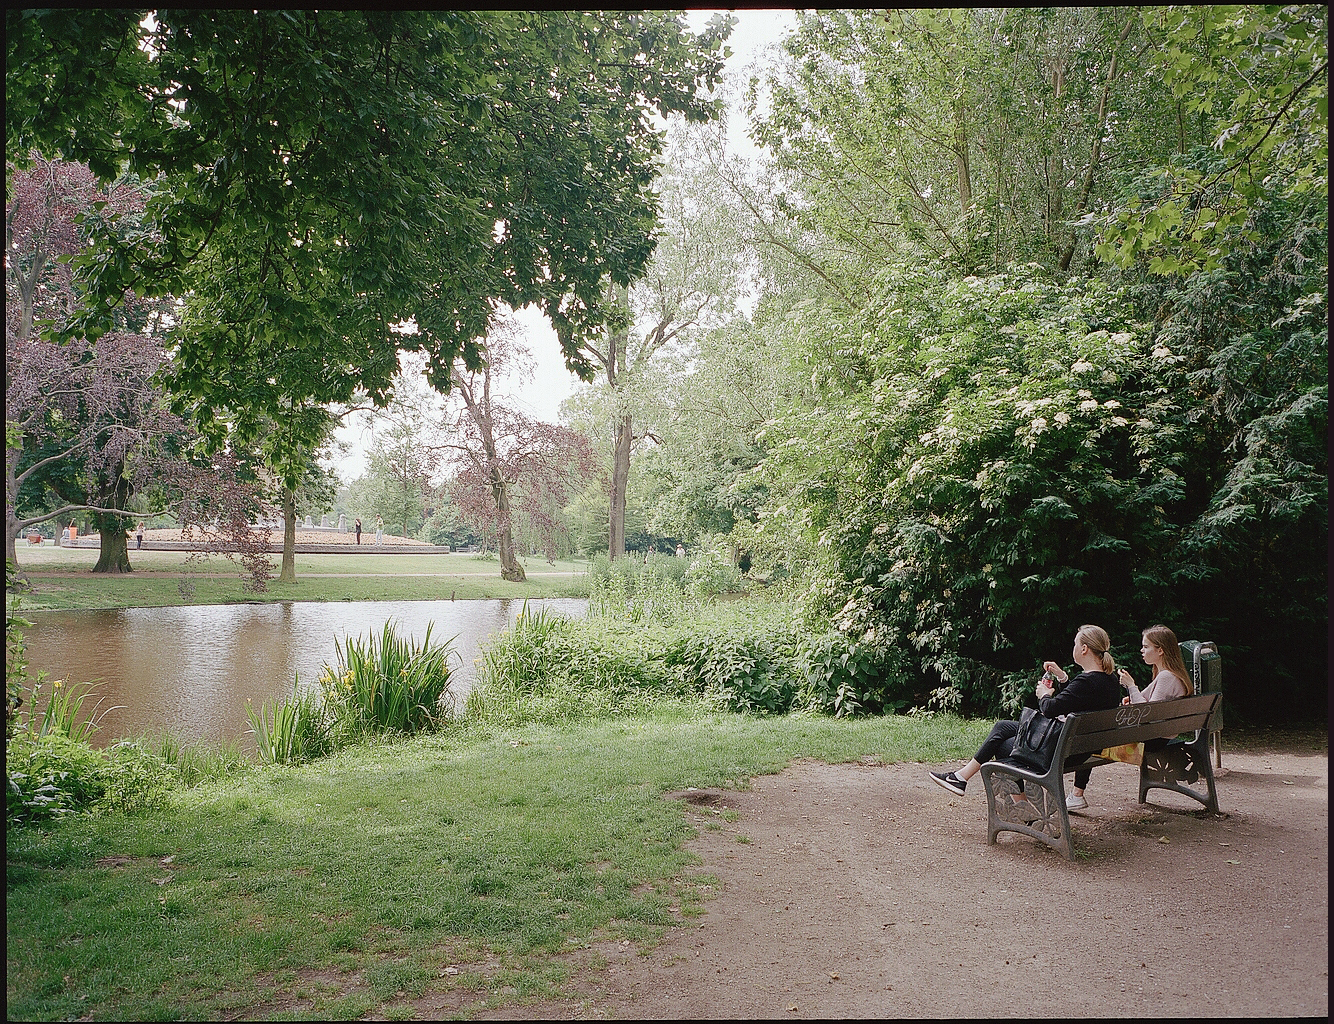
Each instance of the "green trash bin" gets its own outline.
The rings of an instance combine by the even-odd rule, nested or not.
[[[1180,644],[1182,655],[1188,669],[1191,673],[1195,694],[1223,693],[1221,657],[1214,642],[1189,640]],[[1221,768],[1221,730],[1224,724],[1221,706],[1214,720],[1210,741],[1214,754],[1215,766]]]

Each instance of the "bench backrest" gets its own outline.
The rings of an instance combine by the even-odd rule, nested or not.
[[[1172,700],[1126,705],[1110,710],[1071,715],[1066,738],[1066,756],[1096,752],[1108,747],[1154,739],[1171,738],[1184,733],[1210,729],[1212,721],[1218,714],[1222,698],[1222,693],[1207,693]]]

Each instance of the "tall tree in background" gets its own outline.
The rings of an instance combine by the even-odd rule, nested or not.
[[[404,539],[421,524],[439,482],[444,440],[441,424],[443,412],[440,396],[430,388],[425,379],[421,360],[407,361],[395,384],[392,402],[383,410],[378,410],[366,417],[374,433],[369,457],[368,474],[378,485],[370,500],[371,511],[384,518],[387,526],[401,528]]]
[[[738,303],[748,289],[751,262],[734,201],[704,155],[710,138],[679,125],[676,142],[667,152],[659,187],[661,219],[654,256],[641,279],[629,288],[611,287],[621,308],[619,320],[596,340],[585,342],[581,351],[599,367],[605,381],[613,436],[609,501],[609,558],[625,554],[626,499],[632,449],[636,440],[636,412],[658,403],[662,392],[651,366],[656,355],[673,346],[688,345],[694,338],[736,316]]]
[[[530,531],[542,537],[550,553],[559,524],[557,512],[593,471],[592,449],[586,437],[576,431],[537,420],[499,400],[492,387],[502,373],[515,373],[527,357],[510,324],[501,320],[487,339],[487,360],[480,369],[470,370],[461,363],[454,369],[458,405],[446,444],[456,471],[449,490],[465,521],[496,538],[503,579],[522,582],[526,575],[517,558],[514,540],[516,518],[522,518]]]
[[[1104,212],[1121,169],[1136,166],[1161,144],[1175,109],[1144,71],[1144,31],[1137,13],[1117,8],[804,12],[786,45],[787,59],[765,79],[757,79],[751,105],[764,93],[770,109],[753,125],[758,139],[773,153],[774,185],[768,195],[752,190],[751,202],[770,228],[770,244],[789,247],[839,293],[864,287],[863,267],[920,258],[942,261],[962,275],[1000,270],[1012,262],[1034,261],[1064,272],[1090,241],[1072,225],[1090,211]],[[775,215],[810,234],[784,237]],[[1114,125],[1116,146],[1107,146]]]

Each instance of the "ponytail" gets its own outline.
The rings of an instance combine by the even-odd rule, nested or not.
[[[1110,675],[1115,673],[1116,668],[1114,660],[1110,653],[1110,639],[1105,630],[1095,625],[1086,624],[1080,627],[1076,635],[1077,640],[1088,647],[1099,659],[1102,671]]]

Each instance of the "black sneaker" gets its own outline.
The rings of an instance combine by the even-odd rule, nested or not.
[[[930,777],[943,788],[958,795],[964,795],[967,783],[956,776],[953,772],[945,773],[939,773],[931,772]]]

